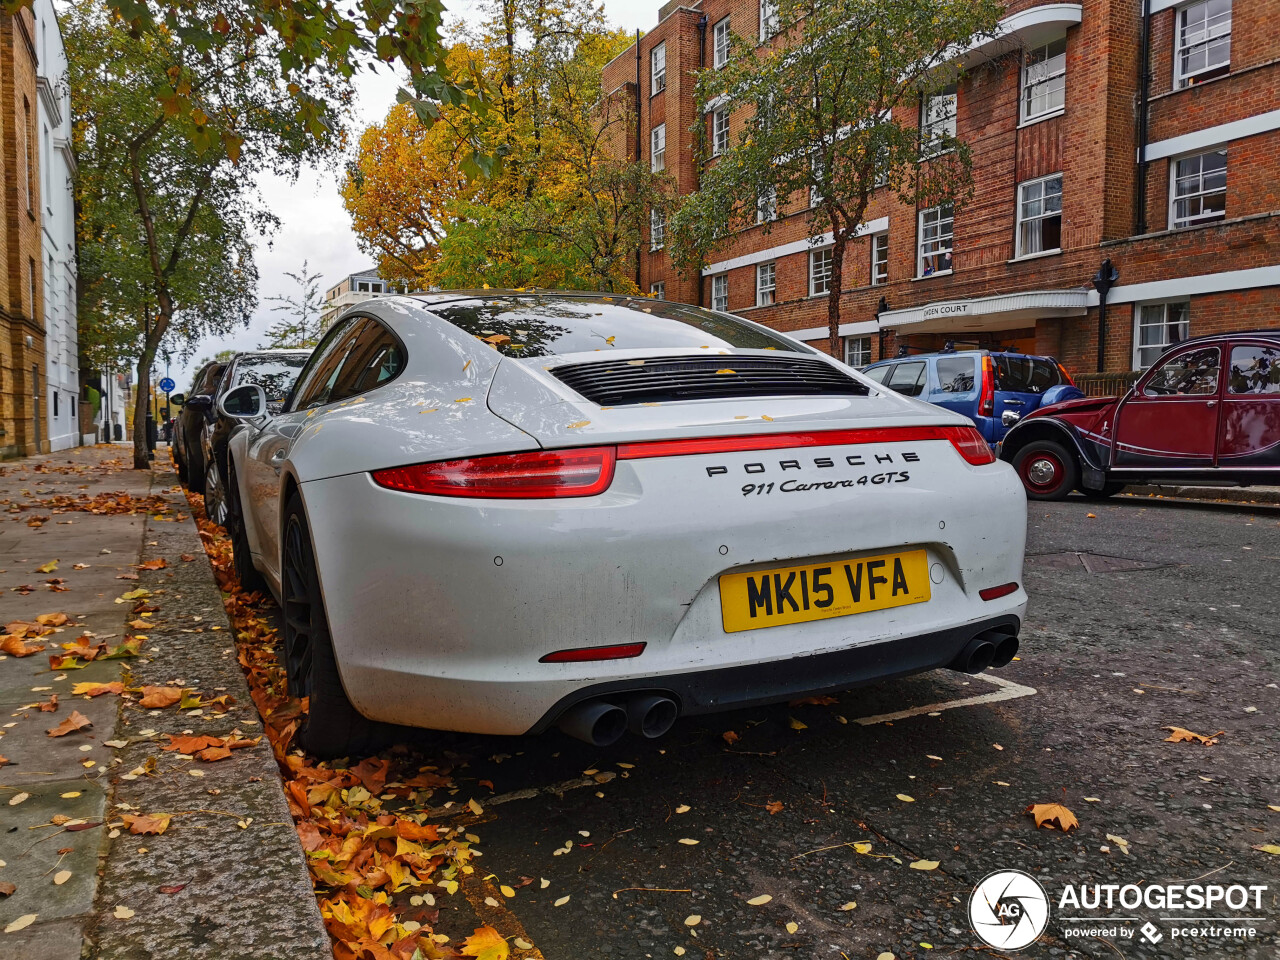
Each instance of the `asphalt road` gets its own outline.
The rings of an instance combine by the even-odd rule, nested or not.
[[[1280,710],[1280,513],[1172,506],[1122,498],[1112,503],[1032,504],[1026,578],[1031,601],[1020,660],[987,679],[944,672],[845,693],[833,704],[783,705],[680,721],[668,737],[649,744],[631,738],[603,751],[553,732],[536,738],[504,739],[428,734],[411,738],[426,753],[457,763],[454,813],[472,795],[485,806],[471,827],[483,856],[464,893],[415,908],[450,936],[466,935],[480,919],[535,945],[514,955],[558,960],[669,957],[907,958],[990,951],[971,932],[967,903],[975,884],[992,871],[1016,867],[1037,877],[1053,904],[1048,930],[1020,956],[1254,958],[1280,955],[1280,857],[1252,847],[1280,843],[1279,714]],[[1151,885],[1194,880],[1203,884],[1270,885],[1245,909],[1058,909],[1064,886],[1084,884]],[[1079,820],[1076,830],[1038,829],[1025,807],[1060,802]],[[1171,725],[1218,737],[1215,744],[1165,741]],[[1223,921],[1189,922],[1187,917],[1229,917],[1252,936],[1222,936]],[[1209,933],[1174,936],[1189,926]]]

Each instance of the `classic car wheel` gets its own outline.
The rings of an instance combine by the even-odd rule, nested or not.
[[[346,756],[361,749],[370,739],[373,724],[354,709],[346,695],[339,676],[314,560],[314,555],[300,496],[293,494],[286,509],[281,585],[288,692],[292,698],[309,697],[309,710],[298,733],[299,743],[308,751],[323,759]]]
[[[206,514],[211,521],[221,527],[226,527],[228,511],[226,500],[226,491],[215,461],[211,459],[207,464],[205,474],[205,504]]]
[[[1079,492],[1089,499],[1098,500],[1102,500],[1107,499],[1115,495],[1125,488],[1126,484],[1113,482],[1111,483],[1106,483],[1101,489],[1095,490],[1088,489],[1083,487],[1079,488]]]
[[[247,536],[243,511],[239,498],[234,467],[230,466],[225,492],[225,499],[227,510],[226,528],[231,538],[234,570],[242,589],[247,592],[268,593],[268,587],[262,575],[253,565],[251,552]]]
[[[1037,441],[1028,445],[1017,454],[1014,465],[1024,485],[1028,498],[1035,500],[1062,500],[1078,485],[1079,470],[1074,456],[1060,445],[1051,441]]]

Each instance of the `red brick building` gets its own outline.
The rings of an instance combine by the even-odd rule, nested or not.
[[[1108,259],[1119,274],[1107,297],[1102,370],[1117,372],[1145,368],[1170,342],[1220,330],[1280,326],[1280,17],[1276,0],[1088,0],[1052,3],[1012,0],[997,37],[966,51],[966,74],[954,94],[924,106],[933,123],[949,124],[974,151],[974,200],[956,210],[906,208],[885,190],[873,200],[863,238],[846,253],[841,309],[848,361],[861,365],[894,353],[901,344],[930,348],[952,340],[1054,354],[1076,375],[1098,370],[1100,299],[1090,280]],[[759,39],[772,0],[701,0],[686,7],[673,0],[658,12],[658,25],[605,69],[605,90],[635,97],[639,119],[638,155],[673,175],[682,195],[698,188],[694,126],[699,122],[736,132],[742,118],[699,114],[693,98],[694,76],[722,60],[724,30]],[[661,230],[638,252],[640,287],[672,299],[718,307],[773,326],[825,349],[827,248],[811,245],[807,202],[782,202],[774,223],[738,232],[698,277],[680,277],[663,248]]]

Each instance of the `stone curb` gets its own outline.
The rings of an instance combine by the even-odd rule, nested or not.
[[[1182,499],[1214,501],[1227,501],[1239,503],[1280,504],[1280,487],[1267,486],[1239,487],[1151,485],[1141,484],[1126,487],[1124,493],[1136,496],[1147,496],[1151,495]]]

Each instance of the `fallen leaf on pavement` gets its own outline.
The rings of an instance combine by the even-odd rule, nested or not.
[[[1201,735],[1177,726],[1167,726],[1162,729],[1172,731],[1170,737],[1164,738],[1166,742],[1197,742],[1207,746],[1217,744],[1217,738],[1226,731],[1220,731],[1210,736]]]
[[[30,926],[37,918],[38,914],[26,914],[9,923],[4,929],[5,934],[16,932]]]
[[[697,914],[690,914],[684,921],[685,925],[691,927],[696,926],[701,923],[702,917]]]
[[[65,613],[57,612],[58,613],[42,614],[37,616],[36,621],[43,626],[55,627],[65,625],[69,622],[69,618]]]
[[[797,923],[793,921],[786,923],[785,928],[788,934],[795,934],[799,928]]]
[[[45,645],[37,644],[28,644],[18,637],[11,635],[6,635],[0,641],[0,652],[20,658],[32,655],[41,652],[46,649]]]
[[[478,960],[505,960],[509,955],[509,947],[505,939],[492,927],[487,925],[476,929],[473,934],[466,939],[461,952],[463,956],[478,958]]]
[[[732,745],[740,740],[740,735],[734,731],[730,730],[723,733],[722,737],[726,743]]]
[[[66,883],[72,876],[72,871],[68,870],[63,870],[56,873],[53,878],[53,883],[60,886]]]
[[[58,704],[58,695],[55,693],[50,696],[49,701],[42,702],[38,705],[41,712],[56,712]]]
[[[139,702],[140,707],[156,709],[166,708],[180,701],[182,697],[182,689],[175,687],[149,686],[142,687],[143,698]]]
[[[840,907],[838,909],[846,912],[855,909],[857,905],[855,901],[849,901],[844,904]]]
[[[123,905],[118,905],[113,912],[114,916],[119,919],[127,919],[131,918],[135,915],[135,911]]]
[[[72,695],[86,695],[90,697],[95,697],[107,694],[122,694],[124,685],[119,681],[107,683],[83,682],[73,685]]]
[[[78,711],[73,711],[72,715],[64,720],[56,727],[48,730],[47,734],[51,737],[61,737],[75,731],[83,729],[92,725],[92,721]]]
[[[808,725],[793,717],[789,717],[789,725],[791,729],[799,731],[807,729]]]
[[[180,560],[184,562],[191,562],[195,561],[196,557],[185,553],[180,555]]]
[[[1107,834],[1106,839],[1120,847],[1122,852],[1127,856],[1129,853],[1129,842],[1124,838],[1117,835]]]
[[[1067,832],[1079,826],[1078,820],[1070,810],[1061,804],[1055,803],[1047,804],[1032,804],[1023,811],[1032,815],[1038,828],[1047,826],[1051,829],[1055,826],[1062,831]]]
[[[157,889],[160,893],[168,895],[176,894],[185,888],[188,884],[183,882],[182,884],[166,885],[161,886]]]
[[[167,568],[167,561],[163,558],[155,558],[137,565],[136,568],[140,570],[151,571]]]
[[[694,845],[698,845],[699,841],[694,839],[686,838],[680,838],[677,842],[681,844],[690,846]]]
[[[55,559],[44,564],[37,568],[37,572],[44,573],[51,573],[57,570],[58,564],[59,561]]]
[[[224,746],[216,746],[207,748],[199,751],[195,756],[200,760],[206,762],[214,762],[228,758],[232,755],[230,749]]]
[[[190,736],[175,736],[166,734],[170,742],[160,749],[167,751],[175,751],[185,754],[194,754],[201,750],[210,747],[223,745],[223,738],[206,735]]]
[[[1280,845],[1274,844],[1253,845],[1253,849],[1273,855],[1280,855]]]
[[[772,900],[772,896],[767,894],[763,894],[750,899],[746,902],[750,905],[757,906],[766,904]]]
[[[0,897],[6,897],[12,895],[17,889],[13,883],[7,882],[0,882]]]
[[[17,805],[23,802],[29,798],[29,793],[21,792],[16,794],[9,799],[8,804],[11,806]]]
[[[0,768],[7,764],[12,763],[6,758],[0,755]]]
[[[675,814],[683,814],[688,812],[692,808],[686,804],[680,804],[675,810]]]
[[[774,800],[766,803],[765,808],[771,816],[781,812],[784,808],[783,802]]]
[[[900,801],[908,803],[915,802],[915,800],[912,796],[902,793],[898,793],[897,797]]]
[[[935,870],[939,865],[940,861],[920,859],[909,864],[910,869],[926,871]]]
[[[139,835],[159,835],[165,832],[171,820],[171,815],[163,814],[139,815],[126,814],[121,818],[132,834]]]

